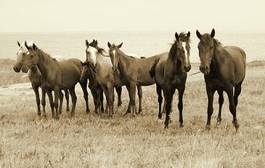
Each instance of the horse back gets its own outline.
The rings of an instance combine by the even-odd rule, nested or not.
[[[63,87],[70,88],[68,87],[72,87],[78,82],[79,82],[81,75],[81,71],[82,65],[80,60],[76,59],[67,59],[69,60],[64,60],[59,62],[60,69],[61,71],[61,75],[63,83],[62,82]]]
[[[223,61],[221,61],[220,67],[221,72],[224,77],[225,78],[229,80],[235,85],[239,84],[240,83],[244,80],[246,71],[246,55],[244,51],[240,48],[235,46],[225,46],[224,48],[225,52],[221,52]]]

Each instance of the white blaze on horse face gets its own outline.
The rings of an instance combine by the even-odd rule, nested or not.
[[[17,54],[17,61],[22,61],[22,56],[23,54],[27,54],[28,56],[29,52],[25,47],[21,46],[18,51]]]
[[[189,58],[186,46],[186,42],[182,42],[182,46],[184,50],[185,58],[185,64],[188,65],[189,65],[189,60],[188,56]]]
[[[87,47],[87,51],[90,55],[89,54],[89,58],[94,66],[95,65],[96,65],[97,49],[93,47],[89,47],[88,49]]]

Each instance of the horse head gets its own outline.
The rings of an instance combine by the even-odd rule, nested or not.
[[[200,41],[199,41],[198,45],[200,61],[201,62],[200,69],[201,72],[207,75],[208,74],[210,73],[210,66],[214,55],[215,47],[215,43],[214,39],[215,33],[215,29],[212,29],[211,33],[206,33],[201,35],[199,31],[197,29],[196,34]]]

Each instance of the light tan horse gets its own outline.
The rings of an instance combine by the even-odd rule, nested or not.
[[[86,59],[84,63],[83,70],[85,72],[87,68],[90,68],[86,65],[90,64],[95,72],[95,78],[97,82],[102,88],[107,100],[107,105],[106,112],[108,112],[111,117],[113,114],[114,91],[114,88],[120,87],[125,85],[123,81],[121,80],[119,75],[115,74],[112,69],[112,65],[109,56],[105,55],[105,50],[97,46],[97,41],[93,39],[93,42],[89,43],[86,39]],[[130,103],[129,103],[127,111],[130,112]],[[138,94],[140,100],[141,95]],[[85,76],[85,73],[81,73],[84,74]],[[141,92],[141,87],[140,90]]]
[[[23,57],[19,60],[21,64],[21,70],[26,73],[32,66],[37,65],[41,73],[44,80],[45,84],[54,90],[55,94],[54,106],[55,108],[55,113],[52,118],[59,119],[58,105],[58,101],[60,94],[60,90],[70,89],[69,90],[71,96],[72,102],[71,116],[73,116],[75,111],[77,97],[75,91],[75,85],[79,82],[82,88],[84,94],[84,98],[86,103],[86,112],[89,113],[88,100],[87,85],[87,81],[83,82],[80,82],[80,78],[82,65],[80,59],[70,59],[58,62],[57,60],[52,58],[51,56],[40,49],[33,43],[33,45],[29,46],[25,43],[26,48],[28,49],[28,53],[22,56]]]
[[[43,116],[46,117],[46,112],[45,108],[46,104],[46,94],[47,92],[50,101],[50,105],[52,112],[54,111],[53,104],[53,99],[51,91],[52,89],[44,85],[43,79],[41,74],[37,66],[32,66],[29,71],[28,76],[35,94],[35,96],[37,107],[37,113],[39,116],[41,115],[40,102],[39,88],[41,88],[42,94],[42,98],[41,102],[43,109]],[[17,58],[18,60],[22,58],[23,54],[25,54],[29,51],[25,48],[26,47],[17,42],[19,49],[17,53]],[[18,61],[14,66],[13,68],[16,73],[20,72],[22,64]],[[66,105],[66,111],[69,111],[69,94],[68,90],[65,90],[65,95],[67,104]],[[60,113],[62,109],[63,98],[63,95],[60,91]]]
[[[120,49],[122,45],[122,43],[119,45],[111,44],[108,42],[109,51],[109,55],[111,59],[113,70],[115,73],[119,72],[119,76],[120,78],[123,82],[129,89],[130,107],[132,112],[133,117],[134,116],[136,112],[135,101],[135,97],[136,87],[147,86],[154,84],[155,84],[155,80],[150,76],[149,72],[155,62],[160,59],[160,57],[164,54],[161,54],[145,58],[146,57],[142,57],[142,59],[138,59],[126,54],[122,51]],[[157,88],[157,94],[159,94],[158,100],[160,109],[161,111],[161,105],[163,100],[162,96],[161,91],[159,92],[159,88]],[[140,109],[142,103],[141,102],[142,99],[139,98],[139,107]],[[141,111],[139,108],[139,112]]]

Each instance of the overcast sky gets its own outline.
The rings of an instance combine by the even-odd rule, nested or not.
[[[265,32],[265,0],[180,0],[92,0],[4,0],[0,0],[0,32],[49,32],[104,31],[151,31],[192,30],[199,29],[204,31],[208,31],[213,27],[219,30],[235,32]]]

